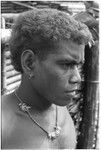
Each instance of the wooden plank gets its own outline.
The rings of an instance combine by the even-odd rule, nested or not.
[[[19,81],[14,83],[13,83],[7,86],[6,91],[7,89],[7,93],[12,91],[20,85],[21,81]]]
[[[14,70],[6,72],[6,75],[7,79],[20,74],[20,73]]]
[[[7,66],[11,64],[11,60],[10,59],[6,59],[6,64]]]
[[[17,81],[21,80],[21,75],[18,75],[14,76],[10,78],[6,79],[7,87],[10,83],[11,84]]]
[[[14,69],[13,65],[9,64],[11,65],[6,66],[5,69],[6,67],[6,72],[10,71]]]
[[[4,13],[3,12],[2,17],[6,18],[10,19],[8,18],[13,18],[14,19],[20,15],[17,13],[13,14],[15,13]]]
[[[31,6],[17,1],[12,1],[12,3],[17,5],[22,6],[29,9],[31,9],[35,8]]]
[[[5,53],[5,57],[8,58],[10,55],[10,51],[6,51]]]
[[[6,80],[6,65],[5,61],[6,63],[6,58],[4,56],[4,49],[2,49],[1,58],[1,62],[2,60],[1,65],[1,89],[3,91],[1,91],[3,95],[7,87]],[[2,46],[2,45],[1,44],[1,46]]]

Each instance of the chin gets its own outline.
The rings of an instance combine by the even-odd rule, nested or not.
[[[72,99],[68,99],[64,100],[60,100],[60,102],[58,99],[58,101],[53,104],[55,104],[59,106],[68,106],[70,104],[71,100]]]

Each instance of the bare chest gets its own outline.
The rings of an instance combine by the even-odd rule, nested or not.
[[[16,117],[15,122],[14,120],[12,125],[12,122],[9,122],[8,129],[8,131],[11,125],[12,127],[10,134],[9,134],[10,136],[6,138],[5,143],[4,142],[5,147],[4,148],[22,149],[36,149],[34,148],[41,149],[55,149],[72,148],[73,142],[74,131],[72,132],[71,133],[70,128],[74,128],[70,125],[69,126],[69,121],[68,121],[64,123],[63,124],[64,120],[62,113],[59,114],[58,120],[58,124],[61,128],[61,130],[60,134],[56,139],[52,140],[51,140],[47,137],[47,133],[45,132],[46,131],[49,133],[54,131],[54,128],[56,121],[54,113],[50,115],[47,116],[35,117],[35,120],[38,122],[45,131],[44,131],[36,124],[32,122],[32,121],[28,116],[21,114],[17,113],[15,119]],[[70,135],[69,133],[70,131]],[[70,141],[72,142],[69,142]]]
[[[17,149],[19,148],[24,149],[22,148],[31,149],[36,148],[41,149],[39,148],[47,149],[51,148],[51,149],[55,148],[55,149],[59,148],[59,138],[57,137],[56,139],[52,140],[48,138],[48,134],[46,134],[54,131],[55,122],[54,119],[51,118],[51,121],[47,121],[47,120],[43,118],[43,121],[41,117],[37,119],[37,121],[41,126],[44,130],[43,130],[36,124],[32,122],[33,121],[29,119],[31,118],[18,116],[16,121],[15,122],[13,126],[13,129],[10,134],[10,137],[8,138],[6,143],[8,148],[17,148]]]

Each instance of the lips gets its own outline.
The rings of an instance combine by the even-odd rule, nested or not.
[[[75,97],[76,95],[77,89],[68,91],[65,92],[67,96]]]
[[[67,94],[75,95],[76,93],[76,91],[69,91]]]
[[[79,91],[76,89],[72,90],[64,91],[67,93],[71,93]]]

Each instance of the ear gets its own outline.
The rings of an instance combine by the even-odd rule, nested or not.
[[[36,57],[33,51],[31,50],[26,50],[22,53],[21,58],[21,63],[23,71],[29,76],[32,72],[34,69],[35,64],[36,60]]]

